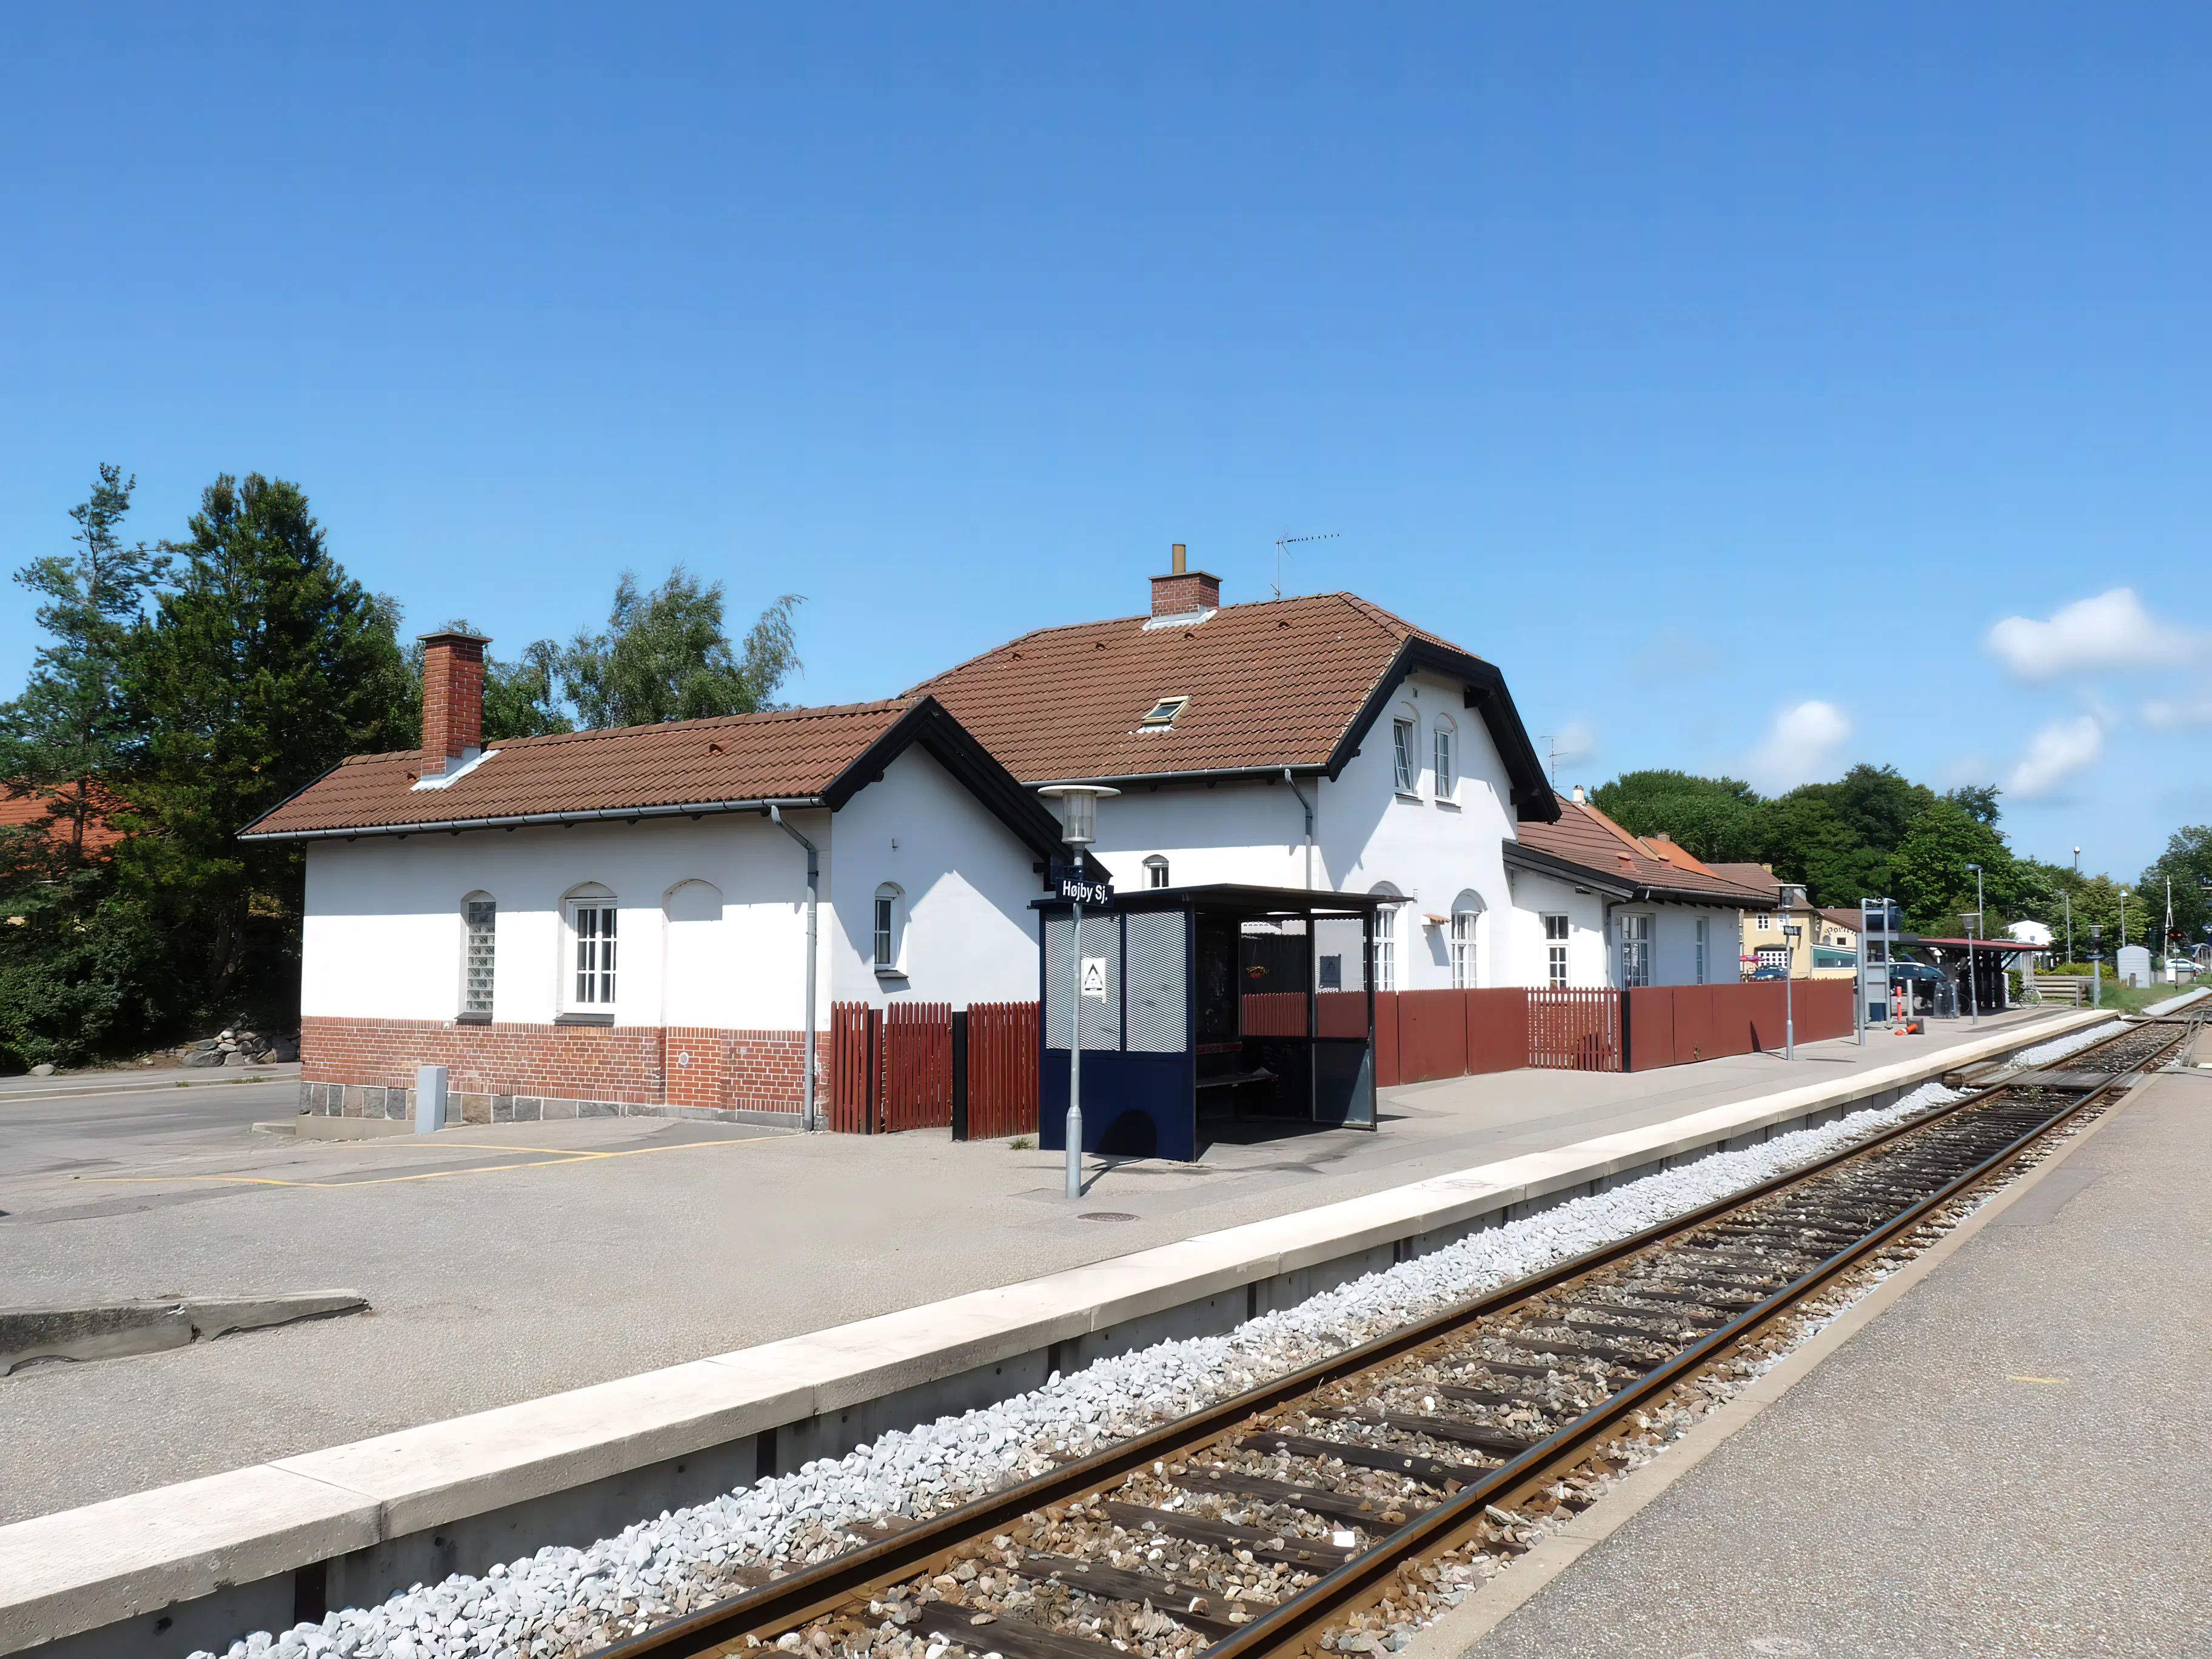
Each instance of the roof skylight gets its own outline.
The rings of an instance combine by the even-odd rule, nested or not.
[[[1139,729],[1162,729],[1171,726],[1191,702],[1188,695],[1165,696],[1158,700],[1139,722]]]

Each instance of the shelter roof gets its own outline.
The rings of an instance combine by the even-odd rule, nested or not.
[[[1054,817],[1032,793],[1023,789],[933,698],[921,696],[500,740],[443,783],[424,771],[424,753],[410,750],[351,757],[241,831],[241,839],[304,839],[744,810],[776,806],[841,806],[909,746],[922,744],[1027,843],[1049,856],[1061,851]]]
[[[1032,631],[920,684],[911,693],[935,696],[1023,781],[1199,779],[1292,771],[1337,776],[1407,672],[1429,670],[1462,681],[1466,708],[1479,712],[1504,762],[1520,813],[1552,817],[1552,790],[1496,666],[1352,593],[1337,592],[1221,607],[1209,614],[1178,621],[1136,616]],[[1163,698],[1190,699],[1171,722],[1146,726],[1143,719]]]

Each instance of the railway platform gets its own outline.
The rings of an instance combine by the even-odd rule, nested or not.
[[[366,1294],[372,1314],[94,1364],[42,1367],[0,1381],[0,1442],[9,1449],[0,1523],[789,1337],[1489,1165],[1668,1125],[1948,1050],[2014,1030],[2029,1042],[2056,1011],[2026,1011],[1982,1022],[1938,1024],[1928,1036],[1801,1044],[1795,1062],[1761,1054],[1633,1075],[1526,1070],[1383,1091],[1381,1133],[1329,1129],[1215,1141],[1200,1163],[1094,1160],[1084,1202],[1061,1197],[1059,1155],[919,1132],[890,1137],[799,1136],[654,1118],[473,1127],[465,1133],[343,1143],[296,1141],[252,1129],[280,1113],[277,1086],[0,1102],[0,1275],[11,1303],[61,1304],[184,1295],[269,1293],[343,1285]]]
[[[2202,1541],[2212,1530],[2212,1459],[2198,1404],[2212,1358],[2211,1218],[2201,1199],[2212,1174],[2212,1073],[2155,1075],[2036,1180],[1999,1199],[1919,1280],[1832,1347],[1795,1383],[1624,1520],[1603,1502],[1577,1521],[1578,1557],[1514,1612],[1472,1603],[1419,1637],[1407,1659],[1564,1659],[1586,1655],[2021,1656],[2212,1652]]]

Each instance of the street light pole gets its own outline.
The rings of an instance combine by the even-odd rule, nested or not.
[[[1971,863],[1964,866],[1976,872],[1978,907],[1969,932],[1967,968],[1970,1012],[1970,1024],[1978,1025],[1978,1000],[1976,982],[1977,955],[1977,942],[1983,933],[1983,869],[1980,865]]]
[[[1063,892],[1071,901],[1071,951],[1069,990],[1070,1081],[1069,1104],[1065,1117],[1066,1158],[1065,1196],[1073,1201],[1082,1197],[1082,1119],[1080,1108],[1081,1015],[1085,993],[1079,927],[1085,899],[1080,892],[1067,892],[1069,883],[1062,882]],[[1062,839],[1074,854],[1076,887],[1081,888],[1082,849],[1094,842],[1097,800],[1120,793],[1115,788],[1092,785],[1055,785],[1041,789],[1039,793],[1060,802],[1063,829]]]

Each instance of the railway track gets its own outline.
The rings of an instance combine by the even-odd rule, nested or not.
[[[2021,1169],[2043,1139],[2104,1105],[2116,1085],[2194,1041],[2197,1023],[2142,1023],[2077,1053],[1899,1124],[1868,1141],[1012,1487],[924,1521],[861,1534],[848,1552],[601,1650],[599,1659],[682,1659],[768,1646],[840,1659],[1249,1659],[1333,1647],[1354,1614],[1420,1592],[1420,1574],[1454,1552],[1519,1549],[1524,1504],[1547,1513],[1581,1506],[1621,1461],[1623,1435],[1638,1433],[1674,1397],[1743,1358],[1767,1333],[1853,1276],[1904,1256],[1972,1190]]]

